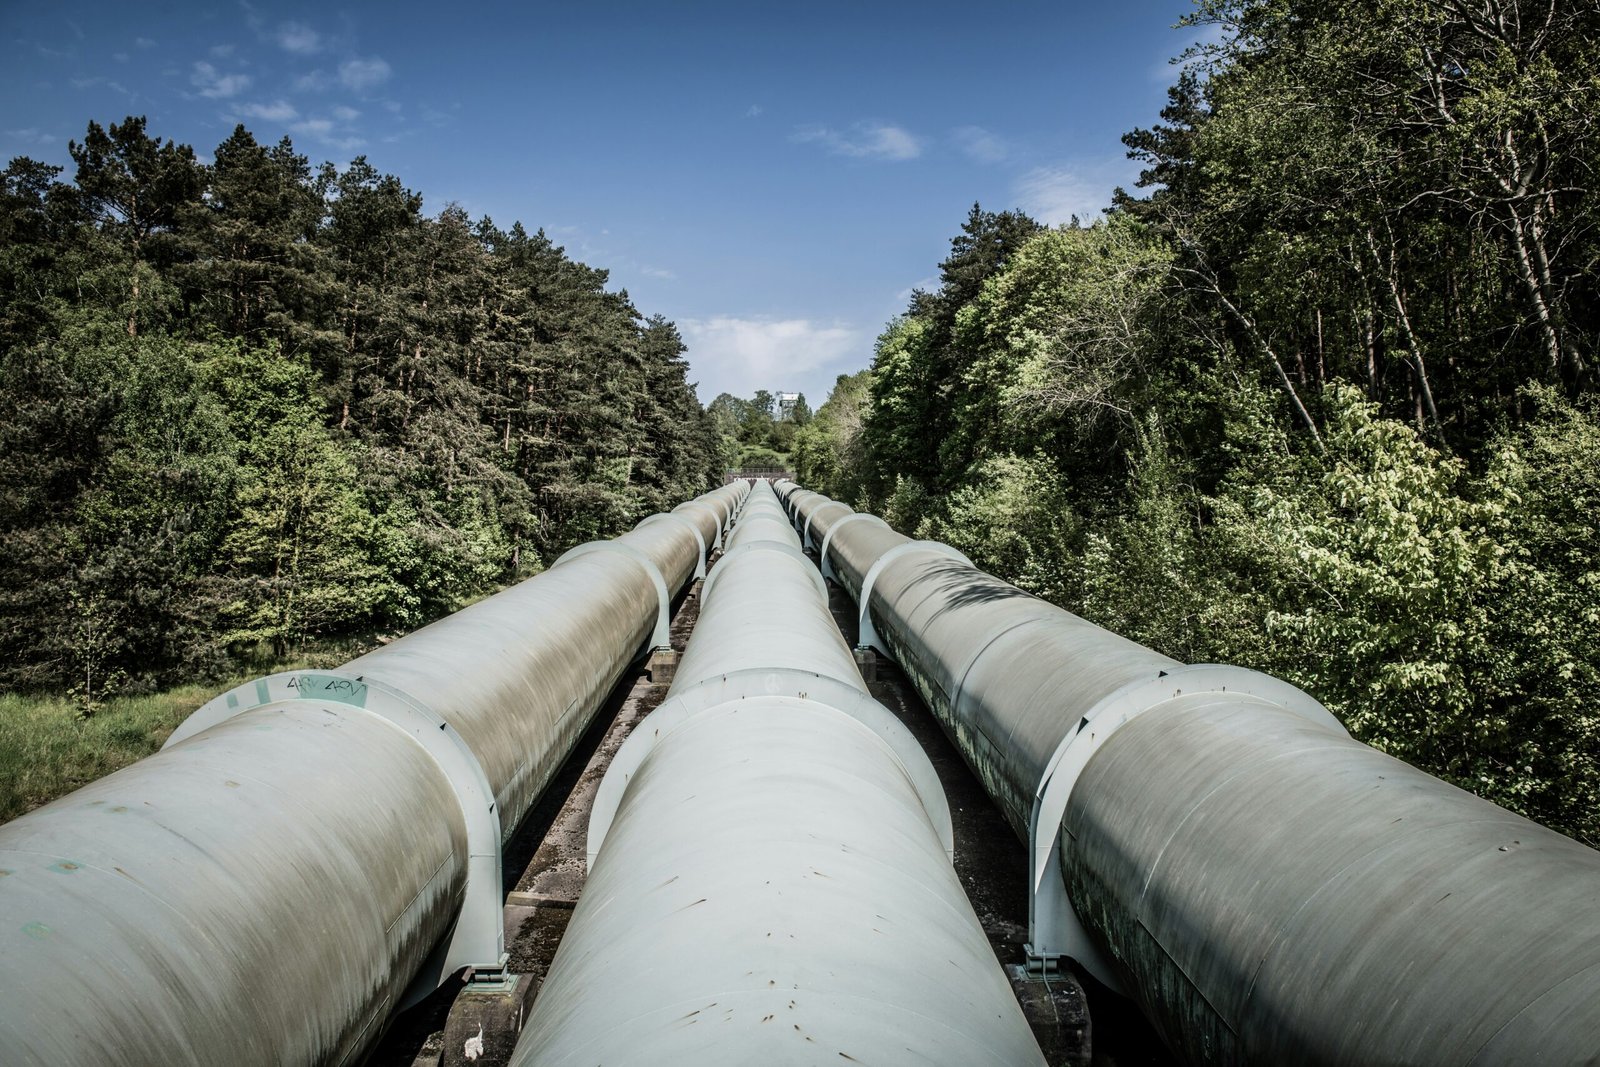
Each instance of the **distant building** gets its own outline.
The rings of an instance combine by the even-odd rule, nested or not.
[[[797,392],[777,392],[777,399],[780,420],[792,417],[794,409],[801,394]]]

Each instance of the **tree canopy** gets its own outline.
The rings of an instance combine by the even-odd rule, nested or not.
[[[608,534],[706,488],[720,472],[720,440],[688,383],[682,338],[669,320],[643,317],[602,271],[573,260],[543,232],[471,219],[455,204],[425,216],[422,197],[365,161],[315,167],[286,139],[269,147],[240,125],[203,164],[189,147],[151,135],[142,116],[103,126],[94,122],[70,149],[75,175],[27,158],[12,160],[0,186],[0,394],[9,414],[0,424],[0,687],[78,687],[88,708],[108,689],[151,685],[221,669],[230,656],[285,655],[309,641],[405,631],[538,567],[553,551]]]
[[[1188,662],[1231,661],[1287,677],[1319,697],[1363,740],[1591,843],[1600,842],[1600,650],[1591,639],[1600,621],[1600,402],[1595,379],[1600,251],[1593,181],[1600,159],[1600,8],[1549,1],[1486,6],[1417,0],[1204,0],[1190,21],[1216,30],[1185,61],[1159,125],[1126,135],[1145,195],[1120,191],[1112,212],[1091,224],[1043,229],[1015,212],[972,211],[953,240],[937,292],[919,293],[879,338],[871,370],[843,378],[797,442],[800,481],[882,515],[908,533],[951,541],[984,567],[1093,620]]]

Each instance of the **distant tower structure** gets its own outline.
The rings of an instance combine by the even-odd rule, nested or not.
[[[792,417],[795,406],[800,396],[799,392],[777,392],[777,400],[780,419],[787,419]]]

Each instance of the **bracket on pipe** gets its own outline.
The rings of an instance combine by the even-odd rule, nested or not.
[[[797,668],[755,667],[714,676],[680,691],[675,689],[650,716],[651,730],[635,730],[616,753],[596,792],[588,824],[587,861],[592,870],[630,780],[661,738],[700,712],[727,704],[768,697],[795,699],[818,703],[857,720],[880,739],[902,765],[948,856],[953,857],[953,833],[947,799],[936,772],[920,744],[896,717],[855,683]]]
[[[847,513],[853,513],[853,509],[840,501],[832,501],[820,505],[811,512],[806,518],[804,526],[801,532],[801,540],[802,548],[815,544],[810,535],[811,525],[816,516],[826,509],[834,507],[844,508]]]
[[[1086,933],[1073,908],[1061,875],[1060,830],[1074,784],[1090,759],[1116,730],[1141,714],[1185,694],[1238,693],[1261,699],[1302,715],[1343,735],[1348,731],[1321,703],[1291,684],[1253,670],[1226,665],[1200,664],[1175,667],[1109,693],[1084,713],[1076,729],[1060,742],[1050,759],[1036,791],[1029,827],[1030,871],[1029,898],[1029,941],[1024,945],[1030,973],[1051,973],[1063,957],[1071,956],[1109,987],[1121,992],[1118,977]]]
[[[564,553],[556,560],[551,569],[570,559],[603,551],[614,551],[625,555],[639,564],[646,572],[655,587],[658,597],[657,621],[651,636],[641,654],[647,653],[652,649],[670,646],[671,593],[660,571],[652,561],[640,551],[626,544],[616,541],[594,541],[578,545]]]
[[[704,536],[697,525],[682,515],[674,512],[652,514],[638,524],[639,528],[663,520],[674,520],[683,524],[691,531],[695,539],[699,552],[694,579],[705,579],[707,571],[706,567],[708,551]]]
[[[412,737],[439,765],[459,803],[467,832],[466,886],[460,911],[449,936],[434,949],[406,992],[400,1007],[408,1007],[434,991],[449,976],[467,966],[482,974],[503,972],[508,958],[504,942],[502,882],[502,831],[495,794],[478,758],[455,728],[434,710],[398,688],[342,671],[291,671],[260,678],[213,698],[183,721],[162,747],[168,749],[226,720],[268,704],[311,700],[343,705],[378,718]]]
[[[803,563],[807,572],[812,576],[822,602],[826,605],[828,600],[826,585],[820,573],[812,566],[808,557],[793,545],[770,539],[762,539],[745,542],[736,546],[722,557],[722,562],[734,558],[743,553],[753,551],[777,551],[794,557]],[[700,598],[701,605],[706,604],[719,575],[725,572],[720,568],[712,572],[701,589]]]
[[[872,520],[888,529],[888,524],[879,517],[870,513],[856,512],[842,517],[831,526],[827,534],[825,534],[819,551],[820,570],[825,579],[839,580],[837,573],[829,561],[828,550],[834,535],[843,525],[858,519]]]
[[[711,514],[715,522],[715,529],[713,549],[721,549],[723,542],[723,536],[725,525],[717,509],[696,499],[679,505],[669,514],[678,514],[689,508],[696,508],[703,509]]]
[[[888,565],[900,556],[913,551],[928,551],[961,561],[969,566],[973,566],[971,560],[962,552],[941,542],[919,540],[907,542],[890,549],[873,562],[864,578],[858,600],[858,634],[857,647],[874,647],[890,656],[890,651],[877,633],[871,618],[871,595],[877,578]]]

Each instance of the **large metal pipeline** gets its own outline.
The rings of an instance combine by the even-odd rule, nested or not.
[[[959,1065],[1043,1063],[1039,1050],[950,864],[950,817],[933,768],[910,733],[869,695],[827,608],[825,589],[764,482],[758,483],[701,594],[701,615],[666,702],[641,724],[619,751],[600,787],[589,825],[589,878],[513,1058],[518,1067],[579,1064],[922,1063]]]
[[[525,814],[630,662],[662,637],[666,602],[691,576],[745,488],[737,483],[707,495],[683,515],[651,517],[627,535],[571,552],[548,571],[331,672],[298,671],[259,679],[220,696],[185,721],[163,751],[0,828],[0,1056],[7,1064],[337,1064],[355,1062],[380,1034],[392,1010],[464,964],[493,971],[504,963],[499,846]]]
[[[828,568],[858,598],[865,636],[902,665],[1031,852],[1030,951],[1041,968],[1068,954],[1136,999],[1180,1057],[1195,1063],[1421,1064],[1600,1063],[1600,854],[1355,741],[1314,699],[1282,682],[1238,667],[1184,665],[1119,637],[976,570],[949,546],[912,541],[788,482],[777,490],[824,549]]]

